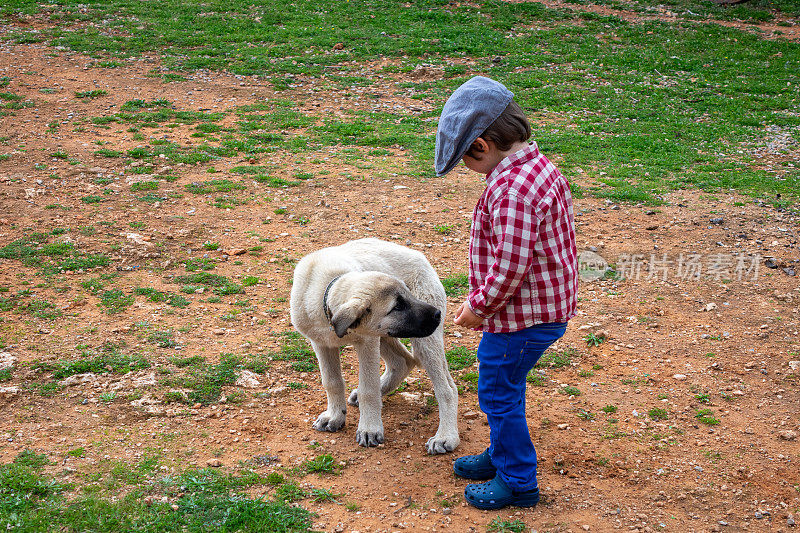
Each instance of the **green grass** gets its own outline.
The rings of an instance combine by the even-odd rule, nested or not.
[[[0,248],[0,259],[11,259],[20,260],[24,265],[40,268],[42,274],[49,275],[67,271],[86,270],[107,265],[111,262],[109,258],[101,254],[85,254],[76,248],[72,243],[64,242],[48,242],[59,230],[50,233],[34,232],[27,235]]]
[[[10,37],[15,40],[42,39],[92,55],[136,57],[158,50],[164,66],[173,70],[222,69],[238,74],[266,76],[277,89],[289,88],[297,76],[309,76],[341,92],[353,87],[383,87],[382,73],[352,75],[347,62],[371,60],[375,57],[408,58],[395,71],[411,71],[420,59],[441,69],[444,75],[431,81],[405,83],[402,89],[412,96],[431,99],[441,105],[452,89],[475,71],[487,74],[507,84],[531,118],[535,138],[545,153],[560,156],[559,166],[571,176],[579,166],[588,185],[581,191],[617,201],[654,205],[663,202],[663,194],[676,188],[699,187],[710,190],[734,188],[754,195],[773,196],[778,193],[796,202],[800,172],[788,169],[780,175],[756,168],[751,148],[768,143],[767,125],[792,133],[800,120],[793,111],[798,105],[800,54],[793,42],[763,39],[736,29],[697,22],[708,17],[756,21],[772,19],[771,8],[797,16],[797,3],[790,0],[755,0],[733,8],[699,0],[669,0],[664,3],[680,17],[677,22],[646,21],[634,23],[581,10],[585,0],[573,0],[572,9],[549,9],[537,3],[479,2],[455,6],[443,0],[430,0],[409,4],[379,0],[332,3],[322,6],[309,0],[283,5],[263,0],[216,9],[204,4],[185,5],[175,0],[153,3],[119,0],[108,3],[65,2],[46,6],[52,19],[82,22]],[[382,147],[401,144],[414,154],[410,174],[430,178],[434,127],[424,114],[354,111],[343,117],[325,117],[318,122],[286,101],[272,99],[260,105],[237,108],[237,134],[215,146],[197,147],[158,146],[129,154],[147,159],[165,152],[172,161],[201,162],[233,152],[260,153],[280,148],[305,149],[310,144]],[[112,121],[142,125],[170,123],[200,123],[204,134],[229,135],[215,124],[222,114],[175,110],[170,102],[135,100],[124,104]],[[16,0],[0,13],[36,12],[43,8],[32,0]],[[640,0],[625,8],[643,14],[656,5],[655,0]],[[348,43],[342,51],[329,53],[336,42]],[[9,95],[3,102],[19,103]],[[367,8],[373,17],[362,17]]]
[[[454,276],[442,279],[441,280],[443,286],[444,286],[446,295],[450,297],[459,297],[464,295],[468,292],[469,284],[468,276],[465,274],[459,274]]]
[[[304,461],[301,465],[301,469],[309,473],[328,474],[336,474],[339,472],[340,468],[334,457],[329,454],[323,454],[311,460]]]
[[[162,476],[157,469],[157,459],[148,457],[135,466],[120,463],[107,474],[87,476],[88,482],[75,486],[63,482],[43,470],[50,462],[46,456],[24,450],[10,463],[0,465],[0,528],[5,530],[37,532],[52,531],[54,523],[62,531],[107,532],[128,531],[151,532],[186,532],[199,533],[245,531],[306,532],[311,530],[311,517],[307,510],[290,504],[290,499],[253,497],[244,492],[251,488],[265,485],[265,479],[254,472],[245,470],[235,474],[206,469],[187,470],[177,475]],[[105,487],[124,487],[120,494],[113,493]],[[152,502],[144,500],[147,494],[158,496]]]
[[[458,346],[446,352],[446,357],[451,371],[455,371],[470,367],[477,361],[476,354],[471,350],[462,346]]]
[[[535,366],[537,368],[561,368],[570,366],[573,358],[578,355],[578,351],[571,347],[569,347],[561,351],[550,350],[544,353]]]
[[[310,372],[314,371],[318,368],[315,354],[303,336],[299,333],[290,331],[279,334],[282,338],[281,346],[279,352],[271,354],[274,360],[285,361],[290,361],[293,369],[299,372]]]
[[[33,369],[52,372],[53,379],[60,380],[72,375],[86,373],[102,373],[125,374],[129,372],[149,368],[151,364],[142,356],[131,355],[120,353],[117,346],[108,343],[97,350],[85,350],[79,359],[68,361],[61,360],[54,363],[43,364],[39,363],[34,364]]]
[[[667,410],[663,408],[653,408],[648,411],[648,415],[651,419],[655,421],[662,420],[666,420],[669,418],[669,414]]]
[[[183,308],[187,307],[190,303],[190,301],[183,297],[174,293],[158,291],[156,289],[144,287],[145,288],[138,288],[134,289],[134,294],[147,296],[148,300],[155,302],[165,302],[169,305],[174,307]]]
[[[523,533],[528,529],[524,521],[517,519],[512,520],[508,519],[502,519],[498,517],[492,520],[486,527],[487,533]]]
[[[720,424],[720,421],[713,415],[713,411],[710,409],[701,409],[696,411],[695,418],[703,424],[712,426]]]
[[[82,99],[84,98],[93,99],[98,97],[107,95],[107,91],[103,90],[88,90],[86,91],[77,91],[74,93],[76,98]]]
[[[206,405],[215,403],[220,400],[224,387],[234,383],[242,369],[247,369],[257,373],[264,373],[268,367],[268,362],[264,358],[223,353],[218,364],[214,365],[206,364],[204,358],[196,356],[188,358],[174,358],[173,362],[177,367],[186,369],[188,373],[167,379],[166,383],[172,386],[189,389],[188,395],[166,398],[171,401],[185,401]],[[171,331],[168,335],[162,335],[166,332],[160,332],[162,336],[155,339],[157,343],[162,337],[167,340],[172,340]],[[237,397],[229,392],[228,397],[229,401]]]

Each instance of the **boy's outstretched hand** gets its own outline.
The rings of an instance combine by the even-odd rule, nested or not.
[[[483,320],[482,318],[473,313],[468,303],[465,300],[458,308],[455,313],[454,319],[454,323],[463,327],[472,329],[478,327],[482,324]]]

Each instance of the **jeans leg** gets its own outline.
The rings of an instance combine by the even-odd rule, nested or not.
[[[479,368],[478,391],[480,407],[487,416],[490,428],[490,453],[493,463],[502,479],[514,490],[529,490],[537,487],[537,460],[535,448],[531,440],[526,418],[525,407],[526,376],[547,348],[563,334],[565,327],[535,327],[509,334],[484,333],[478,349]]]

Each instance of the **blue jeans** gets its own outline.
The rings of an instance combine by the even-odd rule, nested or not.
[[[512,333],[496,333],[484,332],[477,351],[479,363],[478,396],[481,409],[487,416],[490,429],[490,444],[489,449],[492,462],[501,478],[511,489],[521,491],[537,488],[537,456],[530,435],[526,419],[526,405],[525,396],[527,375],[547,348],[565,333],[567,322],[560,323],[541,324]]]

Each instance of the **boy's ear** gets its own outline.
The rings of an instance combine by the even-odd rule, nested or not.
[[[487,141],[481,137],[479,137],[472,143],[470,151],[473,153],[483,154],[487,153],[489,149],[489,145]],[[476,157],[472,156],[476,159],[480,159],[480,157]]]

